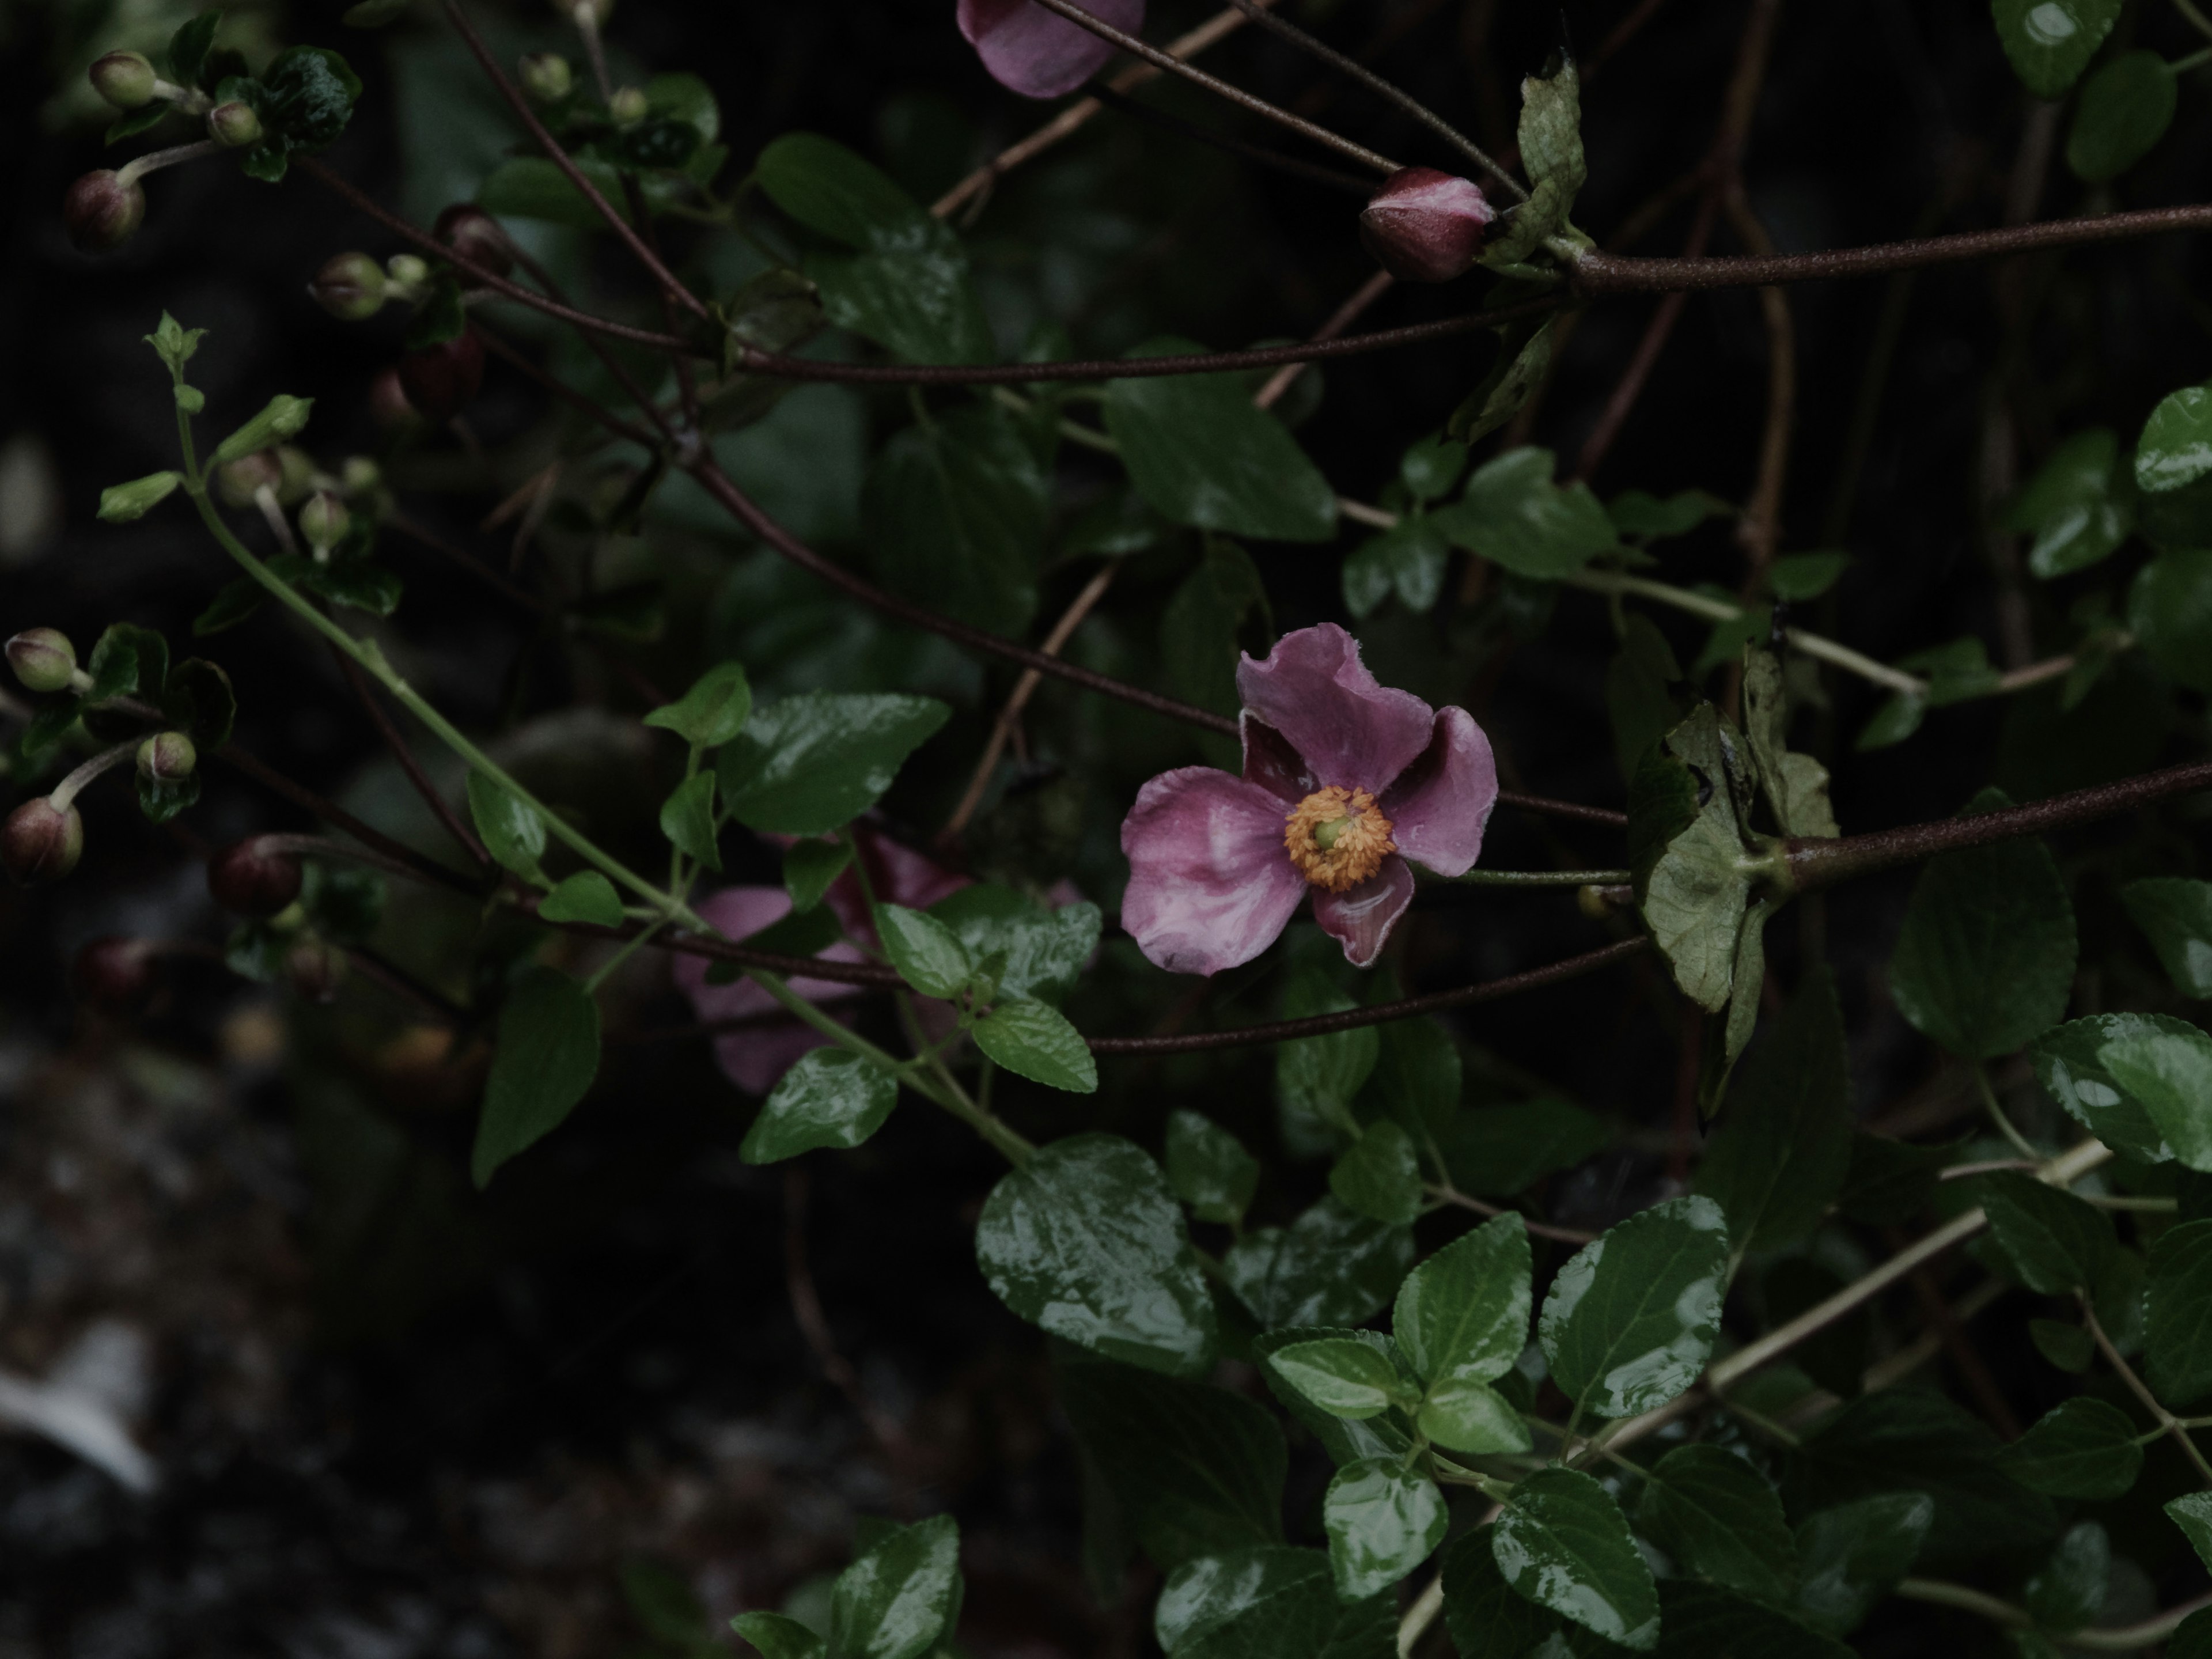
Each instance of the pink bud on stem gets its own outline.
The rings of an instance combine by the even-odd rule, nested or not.
[[[1437,283],[1455,278],[1473,268],[1481,251],[1488,226],[1497,216],[1480,188],[1468,179],[1424,167],[1411,167],[1393,174],[1370,200],[1359,219],[1360,240],[1381,264],[1399,280]]]

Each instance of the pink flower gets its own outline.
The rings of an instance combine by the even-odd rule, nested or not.
[[[1121,829],[1121,845],[1132,867],[1121,920],[1151,962],[1171,971],[1210,975],[1250,960],[1274,941],[1310,890],[1316,919],[1356,966],[1370,966],[1414,890],[1407,858],[1447,877],[1462,874],[1475,863],[1498,791],[1493,756],[1486,736],[1462,708],[1432,709],[1411,693],[1381,687],[1361,661],[1356,641],[1334,623],[1287,634],[1263,663],[1245,656],[1236,675],[1242,702],[1243,777],[1199,766],[1165,773],[1146,784]]]
[[[1439,283],[1462,276],[1474,264],[1495,213],[1480,188],[1468,179],[1426,167],[1410,166],[1391,175],[1359,217],[1360,237],[1370,252],[1393,276],[1407,282]]]
[[[1058,97],[1078,88],[1112,58],[1115,47],[1073,21],[1029,0],[958,0],[957,21],[964,37],[976,48],[987,70],[1003,85],[1023,95],[1041,99]],[[1128,34],[1140,30],[1145,19],[1145,0],[1079,0],[1084,9],[1101,21]]]

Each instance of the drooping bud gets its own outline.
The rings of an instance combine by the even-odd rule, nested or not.
[[[521,82],[532,98],[542,103],[555,103],[567,97],[574,88],[573,69],[566,58],[553,53],[532,53],[525,55],[519,63]]]
[[[409,401],[396,367],[381,370],[371,382],[368,398],[370,417],[380,429],[396,435],[417,428],[423,423],[422,415]]]
[[[125,112],[142,108],[154,100],[159,77],[150,60],[141,52],[120,51],[106,54],[91,64],[88,76],[95,92],[112,106]]]
[[[416,289],[428,280],[429,267],[422,258],[414,254],[403,252],[392,256],[386,262],[386,268],[391,283],[404,289]]]
[[[631,85],[616,89],[609,100],[608,109],[611,119],[619,127],[631,126],[644,119],[650,109],[643,90]]]
[[[346,457],[341,466],[341,488],[347,497],[356,497],[376,489],[382,482],[381,471],[377,463],[368,456],[357,454]]]
[[[167,731],[147,737],[137,748],[136,762],[139,775],[149,782],[160,784],[175,783],[191,775],[197,765],[197,749],[189,736],[182,732]]]
[[[481,337],[471,328],[453,340],[408,352],[398,363],[399,380],[409,403],[426,418],[441,425],[472,401],[481,386],[484,355]]]
[[[274,453],[264,449],[245,455],[216,469],[216,488],[226,504],[237,509],[252,505],[258,491],[264,486],[274,491],[282,483],[282,470]]]
[[[290,947],[284,963],[288,981],[299,994],[318,1003],[331,1003],[348,970],[349,962],[343,950],[312,933],[305,933]]]
[[[73,183],[65,195],[63,210],[64,227],[71,242],[81,252],[95,253],[112,250],[130,239],[143,221],[146,208],[145,192],[135,180],[126,181],[115,171],[104,169],[86,173]]]
[[[331,257],[321,267],[308,286],[308,294],[325,312],[342,321],[357,322],[374,315],[386,303],[388,285],[385,271],[373,258],[362,252],[347,252]]]
[[[297,898],[302,882],[301,865],[295,855],[263,846],[263,837],[248,837],[220,850],[209,862],[207,876],[210,892],[218,904],[232,913],[252,919],[263,919],[277,915]]]
[[[42,693],[59,692],[70,687],[78,664],[72,642],[56,629],[40,627],[21,631],[8,641],[5,649],[8,659],[19,682],[28,690]]]
[[[343,540],[350,526],[350,514],[340,497],[327,490],[316,490],[299,510],[298,523],[302,538],[319,554],[326,553]]]
[[[456,204],[441,211],[434,228],[439,239],[472,263],[504,277],[512,269],[513,259],[507,236],[497,222],[483,210],[470,204]],[[465,286],[471,284],[472,279],[462,272],[459,278]]]
[[[1361,240],[1369,251],[1395,277],[1409,282],[1435,283],[1451,280],[1472,268],[1481,251],[1488,225],[1497,216],[1479,187],[1468,179],[1426,167],[1411,167],[1395,173],[1370,200],[1359,219]]]
[[[70,988],[79,1000],[107,1014],[130,1014],[143,1003],[153,987],[152,951],[148,940],[112,934],[93,939],[80,949],[70,972]]]
[[[13,880],[27,887],[61,879],[72,871],[82,854],[83,827],[81,814],[73,805],[58,810],[47,798],[40,797],[21,804],[0,826],[0,860]]]
[[[233,100],[215,106],[205,117],[209,137],[218,144],[227,149],[242,149],[260,142],[264,131],[258,112],[245,101]]]

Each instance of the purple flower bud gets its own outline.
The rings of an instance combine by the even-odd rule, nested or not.
[[[74,994],[82,1002],[108,1014],[130,1014],[143,1003],[153,987],[152,955],[148,940],[112,934],[91,940],[80,950],[70,969],[70,983]]]
[[[142,222],[147,207],[143,189],[135,181],[125,181],[114,171],[104,169],[87,173],[74,182],[65,195],[63,210],[64,226],[70,241],[81,252],[95,253],[112,250],[130,239]]]
[[[8,641],[5,649],[9,662],[20,683],[30,691],[44,693],[59,692],[70,687],[78,663],[72,642],[57,629],[41,627],[23,630]]]
[[[190,775],[197,766],[197,750],[190,737],[182,732],[170,731],[150,735],[141,743],[135,760],[139,775],[149,782],[162,784],[176,782]]]
[[[365,252],[349,252],[333,256],[324,264],[308,286],[309,295],[325,311],[341,321],[361,321],[376,313],[386,302],[388,284],[385,271]]]
[[[1469,180],[1425,167],[1402,168],[1385,182],[1360,216],[1360,234],[1364,244],[1382,266],[1401,281],[1433,283],[1449,281],[1467,272],[1475,263],[1495,213],[1478,186]]]
[[[1114,56],[1114,46],[1059,14],[1026,0],[958,0],[957,16],[961,33],[975,46],[987,70],[1005,87],[1025,96],[1042,99],[1058,97],[1079,87]],[[1100,21],[1127,34],[1140,31],[1145,19],[1145,0],[1081,0],[1082,6]]]
[[[332,1001],[349,965],[344,951],[309,933],[292,945],[285,958],[286,975],[294,990],[310,1000],[325,1004]]]
[[[494,217],[472,204],[458,203],[441,212],[434,228],[437,238],[475,264],[503,276],[510,271],[514,264],[508,236]],[[465,287],[474,281],[463,272],[459,279]]]
[[[484,354],[481,337],[471,329],[453,340],[409,352],[399,361],[398,377],[408,402],[427,419],[442,425],[474,399],[481,386]]]
[[[238,100],[217,105],[206,116],[206,128],[211,140],[228,149],[241,149],[259,143],[264,131],[257,112],[249,105]]]
[[[265,486],[274,491],[282,484],[282,466],[271,451],[257,451],[220,466],[216,471],[217,490],[228,506],[241,508],[253,504],[258,490]]]
[[[158,77],[151,62],[143,52],[118,51],[104,55],[91,65],[88,76],[94,88],[103,100],[117,109],[129,111],[143,107],[155,98]]]
[[[380,371],[372,380],[368,398],[370,417],[379,429],[396,435],[420,428],[423,421],[421,414],[409,400],[396,367]]]
[[[264,848],[262,837],[247,837],[219,851],[209,862],[207,878],[210,893],[219,905],[235,915],[258,919],[276,915],[298,898],[303,875],[298,859],[289,854]]]
[[[73,806],[59,810],[43,796],[21,804],[0,825],[0,863],[20,885],[34,885],[61,879],[75,869],[83,849],[83,829],[81,813]]]
[[[518,66],[524,86],[533,98],[543,103],[555,103],[567,97],[574,88],[573,69],[567,59],[555,53],[534,53],[524,55]]]

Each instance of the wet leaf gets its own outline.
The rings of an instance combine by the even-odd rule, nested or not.
[[[1692,1385],[1705,1367],[1719,1327],[1729,1241],[1723,1213],[1710,1198],[1670,1200],[1628,1218],[1578,1252],[1560,1270],[1545,1299],[1538,1335],[1555,1382],[1585,1410],[1606,1417],[1632,1416],[1664,1403]]]
[[[1578,1471],[1555,1466],[1537,1471],[1516,1484],[1510,1499],[1491,1529],[1494,1560],[1505,1581],[1520,1595],[1624,1647],[1647,1651],[1656,1647],[1660,1635],[1660,1605],[1651,1572],[1636,1547],[1620,1508],[1595,1480]]]

